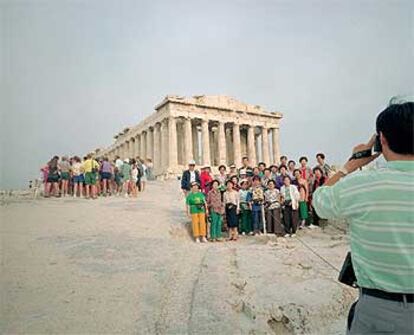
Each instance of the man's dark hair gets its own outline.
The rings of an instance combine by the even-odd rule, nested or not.
[[[292,164],[291,163],[295,164],[297,163],[293,160],[289,160],[288,165]]]
[[[401,104],[392,104],[379,114],[376,120],[376,130],[379,135],[380,131],[386,139],[391,150],[396,153],[410,155],[414,154],[414,102],[406,102]]]
[[[306,156],[302,156],[301,158],[300,156],[299,162],[302,162],[302,160],[306,160],[304,161],[308,162],[308,158]]]
[[[260,162],[259,161],[258,166],[262,166],[266,167],[266,164],[264,162]]]
[[[217,183],[219,187],[220,183],[217,179],[215,179],[211,181],[210,185],[213,186],[215,182],[216,183]]]
[[[287,170],[287,166],[282,164],[282,165],[279,166],[279,173],[283,167],[284,168]]]
[[[233,186],[234,184],[234,183],[231,179],[231,178],[227,180],[225,184],[227,186],[230,182]]]
[[[316,158],[320,157],[321,159],[325,159],[325,155],[322,153],[318,153],[316,156]]]
[[[242,162],[243,160],[247,160],[250,159],[246,156],[243,156],[245,157],[242,157]]]
[[[275,187],[276,186],[276,182],[272,179],[271,179],[267,182],[267,186],[272,183]]]
[[[283,155],[280,157],[280,160],[285,159],[287,160],[287,156]]]
[[[221,170],[223,167],[226,171],[226,166],[224,165],[220,165],[218,169],[219,170]]]
[[[314,167],[312,171],[313,171],[314,175],[317,170],[319,170],[322,175],[324,174],[323,170],[318,166]]]

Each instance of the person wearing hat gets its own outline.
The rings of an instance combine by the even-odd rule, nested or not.
[[[200,185],[201,182],[199,172],[195,169],[195,165],[196,165],[194,160],[190,160],[188,164],[188,169],[184,171],[181,180],[181,188],[184,194],[186,196],[191,189],[191,183],[196,182]]]
[[[240,197],[240,232],[244,235],[252,233],[252,213],[250,208],[248,199],[251,197],[251,192],[249,188],[249,183],[248,179],[244,179],[240,181],[239,199]]]
[[[247,178],[247,169],[243,168],[240,168],[239,171],[239,177],[240,179],[244,179]]]
[[[230,167],[229,176],[238,176],[238,172],[235,164],[231,164]]]
[[[207,237],[206,215],[208,215],[208,210],[206,201],[205,196],[200,190],[199,183],[194,181],[190,183],[190,191],[186,197],[186,204],[187,216],[191,219],[192,225],[192,230],[194,238],[196,243],[207,242],[206,235]]]

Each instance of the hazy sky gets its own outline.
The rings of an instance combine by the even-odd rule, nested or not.
[[[165,95],[226,94],[246,102],[285,113],[281,128],[281,151],[296,159],[303,153],[312,157],[318,151],[326,152],[329,162],[341,162],[347,157],[353,145],[367,139],[373,131],[376,114],[385,107],[391,95],[412,93],[414,86],[414,1],[402,1],[304,1],[227,0],[211,1],[177,0],[165,1],[40,0],[36,1],[1,0],[1,83],[0,90],[1,128],[1,188],[26,186],[28,180],[38,175],[38,168],[55,154],[82,154],[96,147],[110,145],[114,134],[125,126],[134,124],[152,112],[154,107]]]

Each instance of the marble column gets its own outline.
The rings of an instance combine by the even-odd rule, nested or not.
[[[209,133],[208,120],[202,120],[202,125],[201,123],[202,131],[202,164],[205,166],[210,165],[210,150],[209,137]]]
[[[146,158],[148,158],[152,159],[153,157],[153,129],[152,127],[148,129],[147,134],[146,144],[147,144],[146,154]]]
[[[141,155],[141,159],[145,160],[146,158],[146,136],[147,134],[144,130],[141,134],[141,147],[140,151]]]
[[[161,123],[161,170],[164,171],[168,165],[168,126],[166,120],[163,120]]]
[[[125,147],[125,143],[121,143],[120,146],[120,157],[123,161],[125,157],[124,149]]]
[[[168,166],[173,169],[174,172],[175,170],[174,168],[178,165],[177,138],[177,134],[176,121],[175,117],[170,116],[168,119],[168,146],[169,150],[168,155]]]
[[[193,138],[192,125],[191,118],[186,118],[184,121],[184,145],[185,149],[184,154],[184,165],[187,166],[188,162],[193,159]]]
[[[154,155],[153,160],[155,172],[158,172],[160,168],[161,162],[161,150],[160,131],[160,125],[158,122],[154,127],[153,135],[154,141]]]
[[[199,143],[199,132],[197,127],[199,126],[195,125],[194,126],[192,129],[192,135],[193,145],[192,143],[193,149],[193,159],[195,160],[196,164],[200,164],[202,162],[200,162]]]
[[[269,160],[270,162],[269,155],[269,147],[268,132],[268,128],[264,127],[262,127],[262,158],[263,162],[267,165],[269,165]]]
[[[279,134],[279,128],[272,128],[272,143],[273,159],[273,163],[278,164],[278,163],[280,160],[280,153]]]
[[[227,164],[227,160],[226,156],[227,156],[226,150],[226,146],[225,127],[225,123],[223,122],[219,122],[218,125],[218,157],[219,165],[225,165]]]
[[[233,152],[234,154],[233,159],[233,163],[237,166],[239,166],[241,163],[241,149],[240,132],[240,128],[239,124],[235,123],[234,122],[233,129]]]
[[[210,130],[209,134],[210,138],[210,162],[212,166],[216,166],[217,164],[217,129],[214,127],[213,126]]]
[[[129,158],[129,141],[125,141],[124,144],[124,158]]]
[[[136,155],[135,154],[136,150],[135,149],[135,139],[134,137],[130,139],[130,157],[135,159]]]
[[[248,148],[247,150],[250,163],[251,166],[256,166],[256,159],[257,161],[256,155],[255,136],[255,127],[250,125],[248,128],[247,140],[247,144]]]
[[[229,165],[233,162],[234,158],[234,154],[232,142],[232,129],[228,128],[225,128],[225,132],[226,150],[227,155],[226,160],[226,164]]]
[[[140,152],[141,148],[141,144],[140,143],[141,137],[140,135],[136,135],[135,142],[136,152],[136,156],[140,157],[141,153]]]

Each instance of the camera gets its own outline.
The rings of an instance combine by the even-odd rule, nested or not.
[[[382,147],[381,143],[380,136],[378,133],[375,138],[374,149],[373,147],[374,152],[382,152]]]

